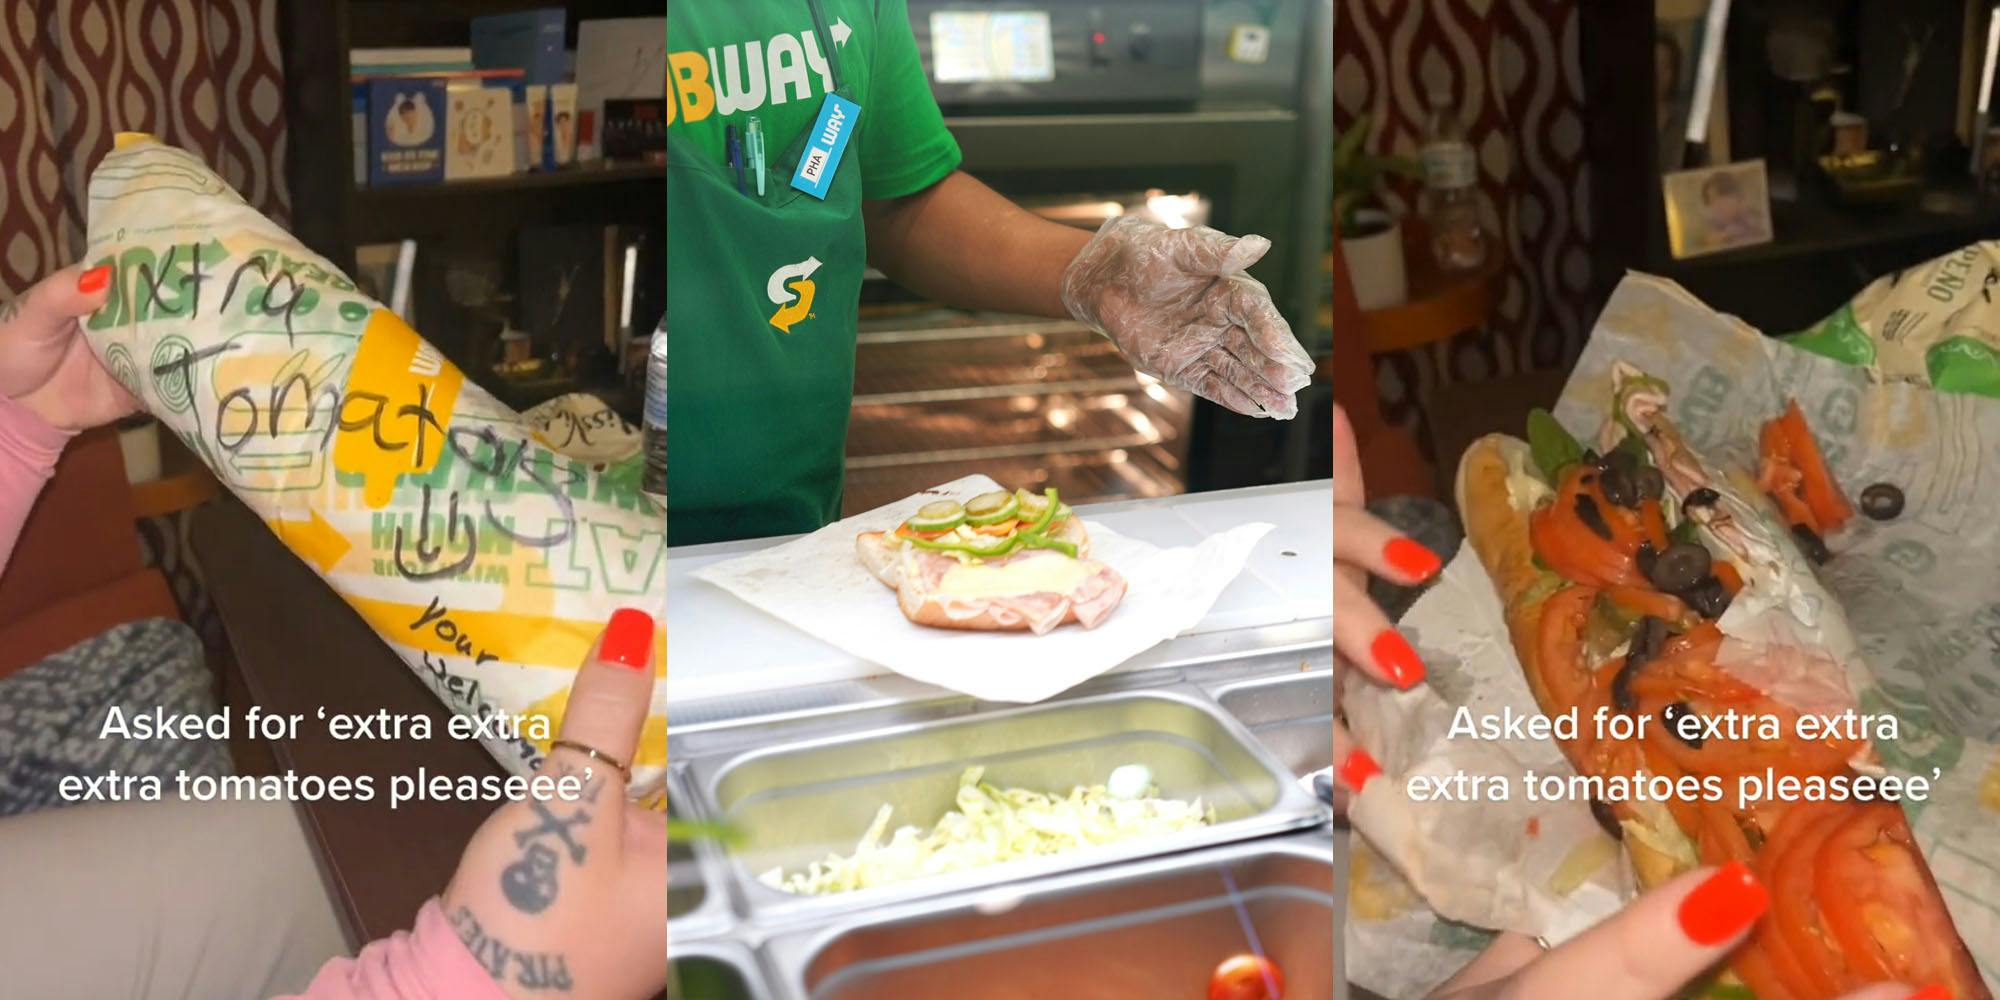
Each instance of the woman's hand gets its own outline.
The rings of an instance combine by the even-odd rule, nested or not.
[[[1532,940],[1518,935],[1503,935],[1464,970],[1433,992],[1430,1000],[1567,1000],[1667,1000],[1713,969],[1741,944],[1769,905],[1769,894],[1747,867],[1739,862],[1719,868],[1701,868],[1669,881],[1573,940],[1546,952]],[[1947,1000],[1941,989],[1918,992],[1908,986],[1883,983],[1849,994],[1842,1000]]]
[[[442,901],[443,911],[479,963],[509,995],[524,1000],[557,994],[606,1000],[651,998],[667,986],[667,848],[665,815],[627,806],[625,776],[582,751],[559,745],[549,755],[540,773],[582,778],[582,794],[574,801],[528,799],[499,809],[474,836]],[[655,622],[641,611],[619,610],[578,673],[567,702],[560,741],[592,748],[620,762],[631,762],[649,707],[654,677],[649,658],[655,642]]]
[[[1415,649],[1403,638],[1366,591],[1370,572],[1402,585],[1417,585],[1436,575],[1442,565],[1438,556],[1367,512],[1357,444],[1351,424],[1343,409],[1336,405],[1333,420],[1333,550],[1335,563],[1333,614],[1336,693],[1344,670],[1354,665],[1371,678],[1407,690],[1423,680],[1426,671]],[[1344,815],[1348,796],[1380,770],[1368,753],[1357,748],[1337,716],[1334,726],[1334,760],[1336,764],[1335,812]]]
[[[108,296],[111,273],[109,264],[86,270],[74,264],[43,279],[19,297],[0,307],[0,395],[13,399],[58,429],[74,432],[110,422],[138,410],[138,401],[105,370],[86,342],[78,321],[103,306]]]

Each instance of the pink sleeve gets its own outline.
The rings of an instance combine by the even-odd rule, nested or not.
[[[73,434],[53,427],[36,414],[12,399],[0,397],[0,572],[4,572],[26,520],[42,488],[52,476],[56,461]]]
[[[434,898],[420,910],[412,932],[399,932],[366,946],[355,958],[337,958],[325,965],[303,994],[279,1000],[509,1000],[507,995],[482,968],[446,918],[438,900]]]

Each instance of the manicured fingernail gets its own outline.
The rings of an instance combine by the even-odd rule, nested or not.
[[[642,611],[626,608],[614,613],[603,635],[600,646],[600,659],[638,670],[647,668],[654,639],[655,625],[653,618]]]
[[[1354,749],[1337,769],[1340,782],[1351,791],[1358,794],[1369,780],[1381,774],[1382,770],[1378,762],[1364,750]]]
[[[1423,663],[1414,648],[1395,629],[1387,629],[1380,633],[1371,644],[1371,654],[1376,664],[1392,683],[1400,689],[1407,690],[1422,680],[1426,673]]]
[[[1933,985],[1912,995],[1908,1000],[1954,1000],[1945,986]]]
[[[1748,927],[1767,910],[1770,902],[1769,893],[1746,864],[1737,860],[1719,869],[1685,898],[1679,910],[1679,921],[1688,938],[1698,945],[1711,946],[1724,942]]]
[[[77,289],[84,294],[93,294],[104,289],[108,284],[111,272],[111,266],[107,264],[96,267],[86,271],[78,278]]]
[[[1385,545],[1383,553],[1385,560],[1406,578],[1419,582],[1427,581],[1439,571],[1442,565],[1439,557],[1426,547],[1406,537],[1398,537],[1391,540]]]

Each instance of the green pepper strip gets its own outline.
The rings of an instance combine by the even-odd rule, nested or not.
[[[960,542],[947,542],[923,539],[908,539],[914,546],[934,551],[963,553],[979,557],[997,557],[1009,554],[1019,548],[1023,540],[1018,534],[1009,537],[999,545],[982,547]]]

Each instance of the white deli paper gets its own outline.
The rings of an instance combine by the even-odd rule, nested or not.
[[[855,552],[856,536],[866,531],[892,530],[925,502],[941,499],[965,500],[1000,487],[992,478],[973,475],[834,523],[794,541],[700,569],[695,576],[843,651],[912,679],[992,702],[1040,702],[1120,665],[1137,654],[1196,625],[1243,568],[1253,548],[1275,526],[1265,523],[1245,524],[1211,536],[1193,547],[1165,549],[1118,535],[1088,519],[1091,558],[1112,567],[1128,580],[1128,594],[1108,619],[1092,630],[1071,623],[1039,637],[1028,632],[983,632],[930,628],[912,623],[901,613],[895,593],[866,571]]]
[[[1991,989],[2000,990],[2000,838],[1991,834],[2000,812],[2000,517],[2000,401],[1939,393],[1911,384],[1872,384],[1864,372],[1765,338],[1739,321],[1714,313],[1671,282],[1634,274],[1614,292],[1556,412],[1571,431],[1593,436],[1609,407],[1611,365],[1626,360],[1670,382],[1670,417],[1710,465],[1744,467],[1754,456],[1758,427],[1796,397],[1847,494],[1877,481],[1896,484],[1908,501],[1899,518],[1879,523],[1859,517],[1828,541],[1834,554],[1821,579],[1844,610],[1862,661],[1849,676],[1862,712],[1897,715],[1901,739],[1876,746],[1889,770],[1906,775],[1942,774],[1928,800],[1904,805],[1958,929]],[[1550,741],[1445,740],[1454,709],[1467,704],[1477,714],[1538,711],[1507,637],[1501,606],[1476,555],[1466,545],[1401,622],[1429,666],[1429,682],[1410,693],[1389,692],[1350,673],[1342,693],[1351,729],[1398,785],[1412,776],[1461,772],[1510,779],[1515,795],[1509,802],[1414,802],[1404,795],[1373,795],[1357,803],[1350,820],[1395,870],[1352,873],[1354,885],[1407,884],[1413,894],[1379,891],[1368,913],[1351,908],[1345,931],[1350,980],[1387,997],[1420,997],[1471,959],[1482,939],[1465,926],[1511,930],[1560,942],[1617,909],[1637,885],[1619,850],[1580,889],[1565,896],[1550,889],[1564,863],[1608,844],[1581,801],[1527,803],[1519,793],[1523,770],[1571,771]]]

